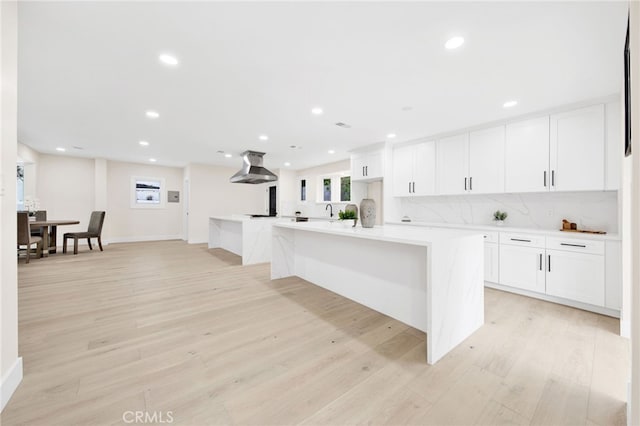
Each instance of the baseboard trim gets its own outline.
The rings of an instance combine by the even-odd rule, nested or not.
[[[2,377],[0,384],[0,411],[3,410],[18,387],[22,380],[23,376],[23,368],[22,357],[18,357],[5,376]]]
[[[143,236],[121,237],[113,237],[109,238],[106,244],[113,243],[118,243],[141,242],[154,241],[177,240],[183,240],[183,235],[179,235],[163,235]]]

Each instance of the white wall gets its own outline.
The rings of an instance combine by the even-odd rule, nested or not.
[[[108,208],[105,223],[105,236],[111,242],[141,241],[148,240],[179,239],[183,237],[183,226],[182,217],[183,211],[182,200],[178,203],[164,203],[162,208],[131,208],[131,178],[136,176],[141,177],[163,178],[165,182],[165,190],[161,195],[166,201],[167,191],[178,191],[183,195],[183,168],[170,167],[111,161],[107,161],[107,202]]]
[[[39,153],[24,144],[18,143],[17,150],[18,161],[22,162],[24,166],[24,197],[36,198],[37,172],[37,165],[39,158]]]
[[[0,75],[1,84],[0,101],[0,225],[0,391],[1,400],[0,409],[3,409],[22,379],[22,364],[18,354],[17,275],[15,244],[17,239],[16,208],[16,172],[17,150],[17,2],[0,1],[0,56],[1,60]]]
[[[617,191],[605,192],[545,193],[515,194],[473,195],[418,197],[400,199],[399,217],[387,220],[398,220],[405,215],[416,221],[463,224],[492,225],[493,213],[497,210],[508,212],[506,226],[549,230],[560,229],[563,218],[576,223],[580,229],[604,230],[609,233],[618,234],[618,208]]]
[[[230,183],[229,179],[238,169],[240,165],[234,168],[195,164],[190,164],[186,173],[189,178],[189,196],[188,239],[189,243],[203,243],[208,241],[209,227],[209,217],[236,214],[264,214],[266,185],[262,184],[255,185],[247,184]]]

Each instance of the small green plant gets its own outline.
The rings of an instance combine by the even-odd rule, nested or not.
[[[357,219],[355,211],[351,210],[345,211],[340,210],[338,214],[340,220]]]
[[[502,212],[498,210],[495,212],[494,213],[494,220],[499,221],[504,221],[508,216],[507,212]]]

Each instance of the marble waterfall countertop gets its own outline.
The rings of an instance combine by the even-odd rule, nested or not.
[[[272,227],[271,279],[296,276],[357,302],[425,332],[427,336],[427,363],[435,363],[480,327],[484,321],[484,239],[481,232],[450,229],[433,229],[387,225],[372,228],[352,227],[346,222],[276,222]]]
[[[564,238],[578,238],[596,240],[613,240],[617,241],[621,240],[620,234],[593,234],[577,232],[568,232],[557,230],[550,230],[491,225],[476,225],[466,224],[438,223],[415,221],[408,222],[394,221],[388,221],[384,223],[394,226],[406,226],[421,227],[431,229],[453,229],[475,231],[483,232],[484,231],[501,232],[524,233],[557,237]]]

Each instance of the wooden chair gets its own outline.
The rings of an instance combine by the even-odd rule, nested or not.
[[[31,246],[36,243],[36,253],[39,258],[42,254],[43,241],[41,237],[35,236],[31,236],[30,231],[28,212],[17,212],[17,241],[18,249],[19,251],[21,246],[26,246],[26,263],[29,263],[30,259]]]
[[[46,221],[47,219],[47,214],[46,210],[40,210],[35,212],[35,220],[38,221]],[[43,235],[45,228],[40,227],[40,228],[31,227],[31,234],[32,236],[36,236],[43,237]]]
[[[77,255],[78,251],[78,240],[82,238],[86,238],[90,249],[92,251],[91,238],[97,238],[100,251],[103,251],[101,240],[101,233],[105,216],[105,211],[94,211],[91,215],[90,221],[87,232],[65,233],[63,237],[63,253],[67,253],[67,239],[74,239],[74,255]]]

